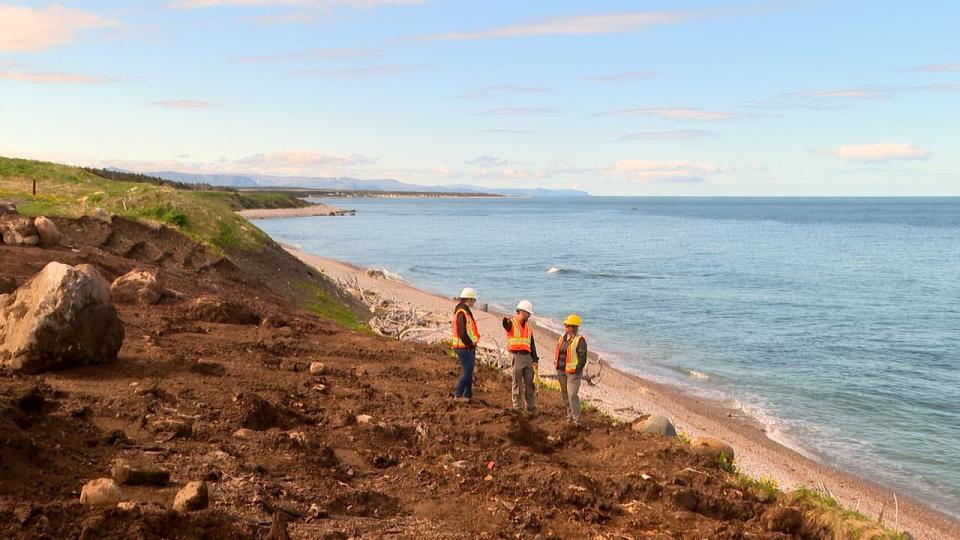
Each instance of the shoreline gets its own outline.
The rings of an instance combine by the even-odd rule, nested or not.
[[[735,449],[737,468],[749,476],[776,480],[785,492],[802,485],[814,488],[823,484],[841,505],[875,518],[883,511],[887,525],[893,528],[898,521],[900,530],[908,531],[917,538],[942,539],[960,538],[960,521],[908,495],[896,494],[890,489],[817,461],[770,438],[761,423],[741,410],[707,398],[700,397],[672,385],[653,381],[605,362],[602,375],[596,386],[585,384],[581,387],[581,397],[611,416],[627,421],[644,414],[660,414],[670,418],[677,428],[695,437],[706,435],[724,440]],[[296,247],[280,244],[289,252],[339,283],[352,282],[390,303],[413,308],[445,322],[454,306],[453,301],[405,282],[367,273],[367,269],[353,264],[308,253]],[[505,314],[488,312],[477,309],[475,313],[483,342],[498,347],[504,342],[499,320]],[[540,324],[533,318],[541,351],[551,351],[558,334]],[[554,375],[552,362],[541,362],[541,376]],[[437,336],[423,336],[427,341],[445,338],[448,328],[443,324]],[[541,352],[542,359],[550,356]]]
[[[245,209],[236,213],[248,220],[282,218],[303,217],[355,215],[355,210],[347,210],[331,205],[314,203],[310,206],[295,208]]]

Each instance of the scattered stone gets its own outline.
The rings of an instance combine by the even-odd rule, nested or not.
[[[12,277],[6,276],[2,276],[0,279],[0,294],[6,294],[11,293],[16,290],[17,286],[17,281]]]
[[[356,416],[355,420],[358,425],[366,425],[372,423],[373,417],[365,414],[361,414]]]
[[[488,481],[488,482],[493,480],[494,478],[493,476],[488,474],[484,477],[484,481]]]
[[[165,486],[169,481],[170,475],[169,471],[154,468],[153,469],[133,464],[124,460],[118,460],[114,464],[111,470],[112,475],[115,481],[121,485],[136,485]]]
[[[193,427],[191,423],[183,420],[171,419],[156,420],[151,425],[151,431],[158,433],[167,434],[171,439],[176,438],[188,438],[192,436],[193,432]]]
[[[660,415],[653,415],[633,422],[632,429],[635,431],[670,437],[675,437],[677,434],[675,427],[669,419]]]
[[[180,512],[185,512],[201,510],[207,507],[209,503],[209,498],[207,484],[202,481],[191,481],[184,486],[176,495],[173,505],[173,509]]]
[[[199,297],[187,309],[186,315],[193,320],[215,323],[246,325],[259,325],[261,321],[260,315],[251,309],[243,305],[231,302],[219,300],[209,297]]]
[[[77,364],[113,361],[122,345],[124,334],[124,327],[102,283],[103,279],[92,267],[86,271],[56,262],[51,262],[29,281],[11,294],[0,297],[0,363],[15,370],[35,372]]]
[[[725,454],[727,458],[732,462],[735,458],[735,454],[733,448],[728,444],[718,439],[707,437],[699,437],[692,442],[691,447],[692,452],[697,455],[706,456],[712,459],[718,459],[721,454]]]
[[[0,234],[2,234],[3,242],[8,245],[19,246],[37,246],[40,242],[39,234],[31,219],[15,214],[0,214]]]
[[[324,373],[326,369],[324,363],[320,362],[311,362],[309,366],[309,370],[310,374],[315,375],[320,375]]]
[[[111,297],[115,303],[124,304],[152,305],[159,302],[163,294],[163,290],[156,273],[146,270],[133,270],[117,278],[110,286]]]
[[[137,503],[133,501],[122,501],[117,504],[117,508],[122,511],[133,511],[137,509]]]
[[[85,505],[94,506],[114,506],[122,500],[123,496],[121,489],[112,478],[102,478],[87,482],[82,489],[80,497],[80,503]]]
[[[761,523],[766,530],[772,532],[777,532],[792,535],[797,534],[803,525],[803,514],[799,509],[791,507],[777,507],[767,510],[761,517]]]
[[[43,216],[39,216],[34,219],[34,226],[38,232],[40,242],[43,246],[50,247],[59,245],[61,238],[61,234],[54,222],[48,218]]]
[[[370,268],[365,271],[365,274],[369,277],[379,279],[383,279],[386,277],[384,272],[381,270]]]
[[[312,390],[322,394],[325,394],[327,391],[327,386],[322,384],[317,384],[312,387]]]
[[[233,432],[232,436],[235,438],[246,439],[251,439],[256,437],[257,432],[251,429],[244,428],[240,428]]]

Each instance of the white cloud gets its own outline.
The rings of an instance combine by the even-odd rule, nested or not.
[[[330,69],[317,69],[301,70],[297,72],[301,74],[344,79],[381,77],[395,75],[405,73],[416,69],[421,66],[400,64],[384,64],[382,65],[377,65],[354,68]]]
[[[81,31],[117,26],[117,22],[91,12],[54,5],[43,8],[0,4],[0,53],[40,51],[72,42]]]
[[[509,161],[495,156],[485,155],[481,155],[476,158],[463,162],[468,165],[475,165],[484,168],[491,168],[509,165]]]
[[[266,154],[256,154],[239,159],[232,162],[233,166],[259,171],[268,171],[272,174],[305,174],[313,171],[336,170],[348,167],[371,164],[376,161],[371,158],[360,155],[333,155],[310,151],[282,151]]]
[[[540,168],[494,167],[480,167],[471,174],[471,178],[485,180],[545,180],[554,178],[558,176],[576,174],[582,174],[584,170],[574,165],[564,162],[554,162]]]
[[[326,8],[339,6],[352,8],[369,9],[386,5],[412,5],[423,4],[427,0],[175,0],[167,4],[171,7],[181,9],[193,9],[217,7],[292,7],[296,6]]]
[[[97,76],[80,74],[57,72],[38,72],[16,71],[0,70],[0,79],[23,82],[53,84],[93,84],[106,82],[112,79]]]
[[[636,70],[634,71],[630,71],[618,73],[602,75],[588,76],[582,77],[582,80],[594,82],[619,82],[650,78],[654,75],[654,71],[644,70]]]
[[[631,12],[581,15],[555,18],[527,23],[476,31],[455,32],[416,36],[411,39],[420,40],[470,40],[555,35],[579,35],[624,33],[639,31],[650,27],[684,22],[702,16],[692,12],[670,11],[636,11]]]
[[[157,107],[181,109],[198,109],[219,107],[220,105],[211,102],[196,100],[171,100],[167,101],[151,102],[149,105]]]
[[[624,135],[616,139],[619,141],[651,140],[693,140],[716,137],[717,133],[712,131],[695,129],[648,132],[637,132]]]
[[[939,83],[936,84],[890,86],[886,85],[867,85],[845,88],[805,91],[784,93],[770,98],[751,101],[752,105],[762,107],[792,109],[831,110],[846,108],[857,102],[869,100],[882,100],[895,98],[904,94],[922,92],[953,92],[960,91],[960,84]]]
[[[367,49],[345,48],[318,48],[289,53],[272,55],[246,56],[234,58],[233,61],[241,63],[273,63],[316,60],[367,57],[373,55],[375,52]]]
[[[622,177],[628,180],[643,183],[701,183],[706,181],[706,175],[722,173],[724,171],[716,164],[685,161],[620,160],[612,166],[601,171],[605,175]]]
[[[690,121],[723,121],[760,115],[741,113],[705,110],[700,108],[635,108],[633,109],[627,109],[607,111],[594,114],[595,117],[643,116],[650,116],[673,120]]]
[[[490,109],[477,113],[478,115],[499,116],[529,115],[553,114],[559,112],[558,111],[551,109],[535,107],[504,107],[500,108]]]
[[[834,149],[822,150],[818,152],[848,161],[868,162],[875,163],[891,161],[920,160],[925,160],[931,155],[931,151],[908,144],[896,143],[884,143],[880,144],[858,144],[842,145]]]
[[[937,64],[921,66],[906,69],[906,71],[921,72],[941,72],[960,71],[960,63],[944,63],[942,64]]]

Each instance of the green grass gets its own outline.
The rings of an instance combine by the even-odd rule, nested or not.
[[[351,329],[372,334],[372,330],[366,325],[360,322],[356,314],[349,309],[346,305],[314,285],[306,282],[299,282],[294,285],[305,297],[304,307],[321,317]]]
[[[716,461],[720,469],[725,471],[731,474],[737,474],[737,469],[733,458],[725,453],[727,452],[720,452],[716,459]]]
[[[109,180],[75,167],[46,162],[0,157],[0,199],[15,200],[22,214],[30,216],[43,215],[65,217],[78,217],[82,215],[114,214],[132,219],[143,219],[160,222],[177,228],[188,236],[221,250],[231,249],[248,252],[258,252],[268,239],[265,233],[234,212],[238,209],[292,207],[305,206],[305,202],[289,195],[274,193],[241,193],[226,191],[205,191],[175,188],[147,183]],[[30,194],[33,180],[37,181],[37,196]]]
[[[843,507],[833,498],[802,486],[785,496],[787,504],[798,504],[803,507],[808,520],[826,533],[826,537],[841,540],[906,540],[910,537],[904,533],[893,531],[875,519],[855,511]],[[892,519],[894,515],[887,513],[887,519]]]
[[[753,478],[743,474],[738,474],[736,480],[737,484],[743,489],[753,491],[759,495],[759,499],[764,502],[771,502],[777,499],[780,494],[779,486],[776,480],[762,477],[758,479]]]

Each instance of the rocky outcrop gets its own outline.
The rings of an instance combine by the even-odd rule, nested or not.
[[[0,233],[2,233],[3,241],[6,245],[21,246],[37,246],[40,242],[40,237],[32,219],[15,214],[4,213],[0,215]]]
[[[117,483],[123,485],[136,485],[165,486],[169,481],[170,475],[169,471],[157,468],[153,468],[129,462],[125,460],[118,460],[113,465],[111,469],[112,476]]]
[[[635,431],[671,437],[676,437],[677,433],[675,427],[669,419],[663,416],[657,415],[653,415],[640,419],[633,423],[632,428]]]
[[[123,342],[124,328],[110,299],[105,280],[94,267],[77,268],[61,263],[51,262],[29,281],[12,293],[0,296],[0,364],[23,372],[37,372],[76,364],[114,361]]]
[[[35,218],[33,223],[38,233],[41,245],[48,247],[51,247],[59,245],[61,240],[61,233],[53,221],[46,217],[42,216],[39,216]]]
[[[159,302],[163,294],[163,290],[156,273],[146,270],[134,270],[118,278],[110,285],[110,295],[114,303],[123,304],[130,304],[151,305]]]

